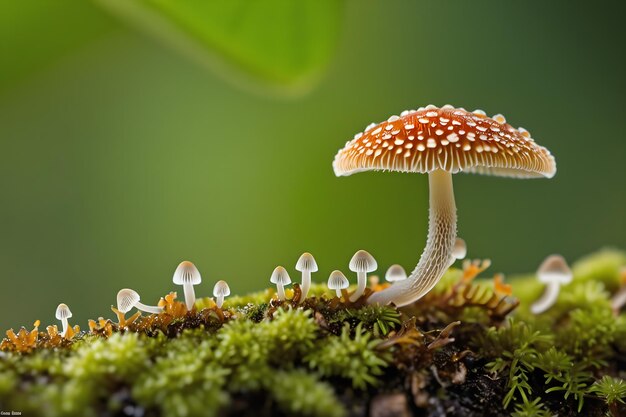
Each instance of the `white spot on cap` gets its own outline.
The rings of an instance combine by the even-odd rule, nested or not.
[[[492,119],[501,124],[507,123],[506,122],[506,118],[501,114],[497,114],[493,116]]]

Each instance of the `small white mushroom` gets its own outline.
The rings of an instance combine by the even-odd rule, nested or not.
[[[617,314],[626,303],[626,285],[622,285],[620,289],[615,293],[611,300],[612,310]],[[626,266],[621,268],[620,273],[623,283],[626,276]]]
[[[120,290],[117,295],[117,308],[120,312],[125,313],[129,312],[133,308],[137,308],[137,309],[148,313],[157,314],[161,313],[164,309],[162,307],[154,306],[149,306],[144,304],[140,302],[140,298],[139,294],[135,291],[131,289],[126,288]]]
[[[452,250],[452,257],[454,258],[453,263],[454,261],[455,260],[459,260],[464,259],[467,253],[467,247],[465,241],[461,238],[457,237],[455,241],[455,243]]]
[[[219,280],[215,285],[213,290],[213,294],[216,299],[216,304],[219,309],[223,306],[224,298],[230,295],[230,289],[227,283],[223,280]]]
[[[539,314],[544,312],[554,305],[559,295],[560,286],[568,284],[572,281],[573,275],[566,261],[561,255],[550,255],[541,264],[537,272],[538,280],[546,285],[543,295],[530,307],[533,314]]]
[[[349,282],[345,275],[339,270],[335,270],[330,274],[327,285],[330,290],[335,290],[338,298],[341,298],[342,294],[341,290],[348,288]]]
[[[72,317],[72,313],[67,305],[62,303],[57,306],[55,315],[56,319],[61,321],[62,325],[62,332],[60,336],[65,337],[67,333],[69,327],[68,323],[68,319]]]
[[[405,270],[402,266],[398,264],[393,264],[395,265],[390,266],[386,272],[385,277],[386,281],[391,282],[401,281],[407,279],[407,274]]]
[[[302,273],[302,283],[301,290],[302,294],[300,299],[300,303],[304,301],[308,294],[310,288],[311,282],[311,272],[318,272],[318,266],[313,256],[309,253],[305,251],[300,257],[297,262],[295,269]]]
[[[279,300],[285,300],[285,294],[284,287],[292,282],[289,275],[285,268],[281,266],[277,266],[274,270],[269,281],[277,286],[277,292]]]
[[[182,285],[183,287],[187,310],[191,311],[195,303],[195,296],[194,285],[197,285],[201,283],[201,276],[198,270],[194,264],[188,261],[184,261],[179,264],[174,273],[173,278],[173,283],[177,285]]]
[[[354,294],[350,297],[350,301],[355,301],[363,295],[367,282],[367,273],[375,271],[377,268],[377,262],[366,250],[360,250],[355,253],[350,262],[349,267],[350,270],[357,273],[357,288]]]

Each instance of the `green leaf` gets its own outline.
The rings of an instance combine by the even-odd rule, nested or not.
[[[235,83],[256,87],[261,86],[284,93],[292,93],[310,89],[328,65],[338,41],[344,6],[343,0],[188,0],[184,1],[162,0],[98,0],[101,4],[145,30],[172,44],[179,49],[191,55]]]

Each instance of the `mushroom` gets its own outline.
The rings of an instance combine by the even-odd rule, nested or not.
[[[614,295],[611,299],[611,303],[613,311],[617,314],[626,303],[626,266],[622,266],[620,269],[620,280],[622,284],[620,288]]]
[[[560,286],[572,282],[573,274],[564,258],[560,255],[550,255],[541,264],[537,272],[538,280],[546,285],[544,293],[531,307],[532,314],[539,314],[544,312],[554,305],[558,297]]]
[[[402,266],[398,264],[393,264],[395,265],[390,266],[386,272],[385,277],[386,281],[391,282],[401,281],[407,279],[407,275],[405,270]]]
[[[163,307],[153,306],[149,306],[144,304],[140,302],[140,298],[139,294],[135,291],[131,289],[126,288],[120,290],[117,295],[117,308],[120,312],[125,313],[129,312],[133,308],[137,308],[138,310],[153,314],[158,314],[163,311]]]
[[[302,281],[300,303],[306,298],[310,288],[311,282],[311,272],[318,272],[318,267],[316,262],[313,256],[309,253],[305,251],[300,257],[297,262],[295,269],[302,273]]]
[[[61,321],[62,325],[62,332],[60,336],[65,337],[67,333],[69,327],[68,323],[68,319],[72,317],[72,313],[67,305],[62,303],[57,306],[55,315],[56,319]]]
[[[213,290],[213,294],[216,299],[216,303],[217,307],[221,309],[224,301],[224,298],[230,295],[230,289],[227,283],[223,280],[219,280],[215,285]]]
[[[336,291],[336,296],[341,299],[342,294],[341,290],[348,288],[349,282],[345,275],[339,270],[334,270],[330,275],[327,284],[328,288]]]
[[[277,266],[274,270],[271,276],[270,281],[271,283],[276,284],[277,288],[278,299],[282,301],[286,299],[285,295],[284,286],[290,284],[291,280],[289,275],[285,268],[281,266]]]
[[[353,256],[349,264],[349,269],[352,271],[357,273],[357,288],[350,298],[350,301],[354,302],[361,297],[364,292],[367,282],[367,273],[375,271],[377,268],[377,262],[366,250],[358,250]]]
[[[503,116],[486,117],[482,111],[471,112],[447,105],[440,108],[430,105],[425,108],[403,112],[400,116],[392,116],[385,122],[368,126],[364,133],[359,133],[338,152],[333,163],[334,172],[338,176],[345,176],[364,171],[377,170],[420,173],[428,173],[429,179],[430,205],[428,239],[418,264],[407,280],[396,282],[388,288],[375,293],[367,300],[371,303],[386,304],[392,302],[399,306],[410,304],[426,294],[440,279],[455,257],[456,229],[457,218],[452,181],[452,174],[465,171],[491,175],[523,178],[544,177],[551,178],[556,172],[555,160],[547,149],[536,144],[527,131],[521,128],[516,129],[507,123]]]
[[[452,251],[452,262],[453,264],[455,260],[459,260],[464,259],[467,253],[467,247],[465,241],[461,238],[457,237]]]
[[[182,285],[183,287],[187,310],[191,311],[195,303],[195,296],[194,285],[197,285],[201,283],[201,276],[195,265],[192,262],[184,261],[179,264],[174,273],[173,278],[173,283],[177,285]]]

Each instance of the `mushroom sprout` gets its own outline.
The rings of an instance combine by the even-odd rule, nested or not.
[[[453,264],[455,260],[459,260],[464,259],[467,253],[467,247],[465,241],[462,239],[457,237],[452,251],[452,262]]]
[[[187,310],[191,311],[194,306],[196,297],[195,296],[194,285],[197,285],[201,283],[201,276],[198,270],[194,264],[188,261],[184,261],[179,264],[174,273],[173,278],[173,283],[177,285],[182,285],[184,293]]]
[[[327,284],[328,288],[336,291],[336,296],[341,299],[342,294],[341,290],[348,288],[349,282],[345,275],[339,270],[334,270],[330,275]]]
[[[614,312],[617,314],[626,303],[626,266],[622,266],[620,270],[620,274],[622,285],[618,291],[614,295],[611,300],[611,304]]]
[[[334,172],[338,176],[345,176],[364,171],[377,170],[420,173],[428,173],[430,202],[428,236],[425,248],[417,265],[407,280],[396,282],[386,289],[376,292],[367,300],[371,303],[405,305],[415,301],[432,289],[455,259],[456,227],[457,219],[452,180],[452,175],[459,172],[473,172],[490,175],[524,178],[551,177],[556,173],[555,160],[547,149],[536,144],[527,131],[521,128],[514,129],[501,114],[489,119],[481,110],[471,112],[447,105],[440,108],[430,105],[424,108],[404,112],[399,116],[392,116],[385,122],[368,126],[364,132],[358,134],[337,153],[333,163]]]
[[[301,288],[302,296],[301,294],[300,302],[304,301],[308,294],[310,288],[311,282],[311,272],[318,272],[318,267],[316,262],[313,256],[310,253],[306,252],[301,255],[297,262],[295,269],[302,273],[302,284]]]
[[[226,281],[220,280],[214,285],[213,294],[216,299],[216,304],[218,308],[222,308],[223,302],[224,302],[224,298],[230,295],[230,289]]]
[[[72,313],[67,305],[62,303],[57,306],[55,315],[56,319],[61,321],[62,325],[62,334],[61,332],[62,337],[66,337],[67,332],[69,327],[68,323],[68,319],[72,317]]]
[[[386,272],[385,277],[386,281],[393,283],[393,282],[400,281],[407,279],[407,275],[405,270],[402,266],[398,264],[393,264],[395,265],[390,266]]]
[[[349,267],[350,270],[357,273],[357,288],[350,298],[350,301],[355,301],[362,296],[367,284],[367,273],[375,271],[377,268],[377,262],[366,250],[358,250],[353,256],[350,262]]]
[[[284,286],[285,286],[291,283],[291,280],[289,275],[285,268],[281,266],[277,266],[274,270],[269,281],[277,286],[277,292],[279,300],[283,301],[286,297],[285,296]]]
[[[137,308],[138,310],[153,314],[158,314],[163,311],[163,307],[153,306],[149,306],[144,304],[140,302],[140,298],[139,294],[135,291],[131,289],[126,288],[119,291],[117,295],[117,308],[120,312],[125,313],[129,312],[133,308]]]
[[[560,255],[550,255],[541,264],[537,272],[537,276],[539,281],[545,284],[545,289],[543,294],[531,307],[532,314],[539,314],[544,312],[554,305],[558,297],[559,293],[560,287],[569,283],[572,281],[573,275],[565,259]]]

